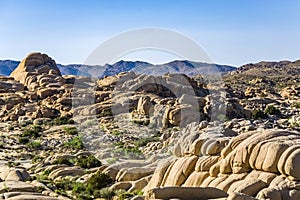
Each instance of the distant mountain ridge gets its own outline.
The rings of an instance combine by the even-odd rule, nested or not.
[[[124,72],[132,71],[137,73],[141,73],[151,75],[157,75],[167,73],[181,73],[189,75],[205,74],[218,73],[224,73],[232,71],[236,69],[235,67],[226,65],[222,65],[190,61],[186,60],[178,60],[172,61],[168,63],[155,65],[147,62],[137,61],[125,61],[121,60],[111,65],[107,64],[103,66],[97,65],[91,65],[71,64],[67,65],[57,64],[58,67],[63,75],[77,75],[99,77],[109,76]],[[17,67],[20,62],[19,61],[5,60],[0,60],[0,75],[9,76],[12,71]]]
[[[249,75],[266,76],[273,76],[284,75],[282,76],[289,75],[300,75],[300,60],[295,60],[297,61],[282,61],[276,62],[266,61],[262,61],[254,64],[252,63],[244,65],[240,67],[236,68],[236,70],[232,71],[231,74],[245,74]]]

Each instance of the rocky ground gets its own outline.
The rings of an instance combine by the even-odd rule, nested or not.
[[[44,54],[34,53],[27,56],[12,73],[10,77],[0,77],[0,146],[0,160],[1,164],[0,177],[0,199],[46,199],[187,199],[245,199],[300,200],[300,102],[299,67],[296,62],[264,63],[244,67],[229,74],[200,77],[199,75],[192,77],[180,74],[168,74],[157,76],[140,75],[130,72],[98,79],[88,77],[62,76],[54,60]]]

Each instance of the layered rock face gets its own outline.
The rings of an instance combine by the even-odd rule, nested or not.
[[[12,72],[10,76],[14,78],[16,80],[27,86],[29,90],[34,90],[38,88],[39,87],[60,87],[63,81],[61,75],[61,74],[54,60],[47,55],[46,54],[36,53],[32,53],[27,56],[27,57],[23,59],[16,69]]]
[[[206,135],[199,134],[197,138],[189,144],[189,148],[184,157],[178,157],[174,162],[167,162],[163,165],[157,168],[153,176],[145,190],[149,199],[155,198],[159,199],[163,196],[168,199],[172,198],[187,199],[184,194],[176,194],[176,186],[187,187],[200,187],[202,188],[211,187],[219,189],[235,197],[230,199],[272,199],[276,200],[287,199],[298,199],[300,194],[299,186],[300,172],[298,168],[300,157],[299,149],[300,135],[298,131],[272,130],[248,132],[239,135],[230,139],[224,136],[213,139],[209,139]],[[154,188],[161,187],[168,188],[173,186],[173,192],[169,191],[169,195],[160,193]],[[225,145],[219,145],[225,141]]]

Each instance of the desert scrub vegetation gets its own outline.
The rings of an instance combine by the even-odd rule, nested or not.
[[[77,137],[73,137],[70,141],[64,143],[64,147],[71,149],[84,149],[83,141],[81,136],[75,136]]]
[[[38,125],[34,125],[23,129],[21,137],[37,138],[41,135],[38,134],[42,131],[42,127]]]
[[[77,135],[78,133],[77,129],[75,128],[77,127],[64,127],[63,129],[66,134],[71,135]]]
[[[76,160],[76,165],[80,166],[80,167],[89,169],[92,168],[101,166],[102,164],[99,160],[92,155],[88,156],[79,156]]]
[[[265,114],[266,113],[261,110],[253,110],[252,113],[252,117],[255,119],[263,119],[267,118],[267,115]]]
[[[281,115],[281,114],[280,110],[273,106],[274,105],[269,105],[265,110],[265,114],[274,115]]]
[[[29,148],[32,149],[40,149],[41,147],[42,146],[40,141],[30,141],[32,142],[29,142],[25,145]]]
[[[70,166],[76,165],[86,169],[88,169],[96,167],[100,167],[102,164],[99,160],[92,155],[88,155],[90,156],[79,156],[76,158],[70,158],[62,157],[57,159],[52,163],[55,164],[64,164]]]
[[[60,116],[62,117],[58,117],[54,119],[50,122],[48,122],[48,125],[55,126],[53,125],[57,125],[58,127],[58,125],[73,124],[75,123],[73,119],[71,117],[65,116]]]

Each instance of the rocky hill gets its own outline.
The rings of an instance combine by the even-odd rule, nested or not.
[[[171,73],[181,73],[189,75],[206,74],[213,73],[225,73],[230,71],[235,70],[235,67],[224,65],[211,64],[198,62],[186,61],[187,60],[179,61],[175,61],[159,65],[154,65],[146,62],[136,61],[124,61],[122,60],[111,65],[107,64],[103,66],[98,65],[94,66],[81,64],[73,64],[67,65],[57,64],[57,66],[60,70],[63,75],[77,75],[95,77],[99,77],[110,76],[118,74],[122,72],[127,72],[132,71],[138,73],[158,75],[158,74]],[[17,61],[6,60],[2,61],[0,59],[0,75],[9,76],[12,71],[18,66],[19,62]]]
[[[194,73],[195,64],[188,61],[174,61],[161,69],[171,68],[182,73],[166,73],[150,70],[156,76],[132,71],[115,74],[119,66],[126,71],[128,66],[138,69],[143,63],[121,61],[108,71],[112,75],[96,79],[85,76],[64,75],[55,61],[46,54],[32,53],[22,60],[8,77],[0,76],[0,163],[0,199],[20,200],[33,199],[45,200],[64,199],[180,199],[185,200],[196,199],[235,200],[284,199],[300,200],[300,147],[300,90],[298,78],[282,71],[274,72],[269,76],[254,73],[256,67],[244,67],[238,72],[230,73],[219,79],[200,75],[188,76],[183,72]],[[269,64],[259,64],[269,70]]]

